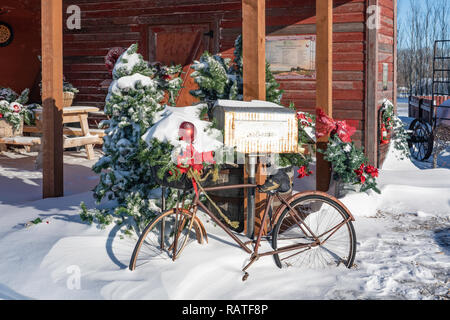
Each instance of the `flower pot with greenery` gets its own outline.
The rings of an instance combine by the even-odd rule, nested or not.
[[[34,114],[33,110],[37,105],[34,104],[30,105],[25,105],[28,101],[29,89],[26,89],[19,95],[9,88],[0,88],[0,137],[9,137],[18,136],[23,134],[23,127],[24,123],[29,125],[33,123],[34,119]]]
[[[75,94],[79,92],[79,90],[74,87],[71,83],[64,81],[63,87],[63,91],[64,95],[63,98],[63,107],[68,107],[72,105],[75,95]]]

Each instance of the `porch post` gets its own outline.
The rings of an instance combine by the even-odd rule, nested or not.
[[[370,28],[367,24],[366,35],[366,91],[365,126],[364,145],[365,153],[371,165],[378,166],[378,99],[377,95],[379,75],[378,74],[378,43],[377,36],[378,32],[376,28]],[[368,0],[368,6],[378,6],[378,0]],[[397,29],[395,25],[393,29]]]
[[[243,22],[242,31],[243,51],[244,101],[259,100],[266,100],[265,69],[265,64],[266,60],[265,53],[265,0],[242,0],[242,14]],[[255,215],[254,234],[257,234],[261,225],[265,195],[259,193],[255,198]],[[265,177],[261,175],[261,165],[258,165],[256,173],[256,184],[263,184]],[[249,193],[255,192],[253,190],[245,191],[245,212],[247,212],[247,201]],[[252,234],[253,226],[246,226],[247,234]],[[248,175],[244,171],[244,178],[247,179]]]
[[[62,4],[62,0],[41,0],[42,49],[42,74],[43,136],[42,146],[43,166],[43,198],[56,197],[60,197],[64,195],[63,188],[63,124],[62,111],[63,89],[63,62],[62,35],[63,31],[62,16],[63,9]]]
[[[332,58],[333,34],[333,0],[316,0],[316,28],[317,32],[316,47],[316,106],[329,116],[333,116],[332,103],[332,74],[333,62]],[[331,179],[331,168],[330,163],[324,160],[323,154],[317,152],[316,157],[317,161],[316,166],[316,189],[320,191],[328,191]],[[324,136],[317,140],[317,148],[325,150],[329,136]]]

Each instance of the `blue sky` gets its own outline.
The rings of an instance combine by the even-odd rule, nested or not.
[[[398,0],[397,3],[397,10],[398,18],[399,20],[407,18],[407,15],[409,11],[410,4],[410,0]],[[424,3],[427,1],[431,1],[429,0],[423,0],[419,1]],[[432,1],[434,0],[430,0]]]

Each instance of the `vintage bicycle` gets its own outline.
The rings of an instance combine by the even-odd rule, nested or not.
[[[181,188],[177,205],[173,208],[161,214],[148,224],[142,233],[134,249],[128,269],[133,270],[142,263],[146,262],[150,259],[170,259],[174,261],[181,255],[190,239],[197,240],[200,244],[207,241],[207,233],[197,214],[200,209],[218,226],[246,252],[250,255],[250,262],[242,269],[244,273],[243,282],[250,276],[247,271],[250,266],[261,257],[273,255],[277,267],[309,267],[316,268],[342,265],[348,268],[352,267],[356,252],[356,237],[354,228],[352,223],[355,219],[347,208],[337,199],[323,192],[313,191],[298,193],[286,199],[282,198],[282,193],[288,191],[282,184],[269,190],[260,185],[250,184],[222,185],[203,188],[198,178],[193,182],[198,184],[198,192],[194,191],[193,184],[186,183],[182,188],[179,183],[176,187]],[[259,192],[263,192],[267,194],[266,202],[261,227],[255,239],[244,242],[226,225],[231,223],[209,196],[207,192],[235,189],[248,189],[255,188]],[[201,195],[212,204],[225,221],[221,221],[201,200]],[[273,250],[265,252],[260,252],[260,243],[264,240],[270,241]],[[272,204],[276,198],[281,204],[273,213]],[[194,195],[193,201],[187,204],[188,195]],[[293,181],[289,181],[290,189]]]

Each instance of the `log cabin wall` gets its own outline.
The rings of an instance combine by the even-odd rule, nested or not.
[[[163,36],[166,29],[180,27],[199,33],[203,40],[197,51],[192,53],[197,57],[204,49],[227,56],[232,56],[235,37],[241,33],[241,0],[96,0],[64,0],[65,6],[76,3],[82,10],[81,30],[65,30],[64,41],[64,74],[80,91],[74,103],[103,107],[110,77],[104,65],[104,57],[110,48],[118,46],[126,47],[138,41],[143,58],[150,60],[151,56],[158,56],[151,44],[158,32]],[[333,116],[337,119],[345,119],[358,128],[353,138],[358,146],[364,144],[365,110],[367,92],[366,83],[366,68],[367,30],[365,26],[368,0],[334,0],[333,93]],[[266,21],[267,35],[315,34],[315,0],[267,0],[266,5]],[[315,105],[315,80],[279,80],[285,92],[282,104],[288,105],[292,101],[300,110],[313,112]],[[379,60],[388,62],[391,89],[393,84],[392,41],[392,4],[394,0],[379,0],[383,14],[380,44]],[[213,31],[207,35],[202,30]]]
[[[377,107],[381,108],[382,103],[385,98],[393,102],[396,108],[396,90],[397,86],[396,75],[396,24],[396,0],[378,0],[378,4],[380,8],[380,27],[378,31],[378,72],[377,95]],[[378,148],[378,166],[381,166],[385,159],[390,144],[381,145],[381,143]],[[387,69],[387,86],[384,78]],[[382,117],[380,113],[378,117]]]
[[[41,44],[40,33],[41,35],[40,18],[40,2],[33,0],[2,0],[0,3],[0,21],[4,22],[11,26],[14,37],[11,43],[5,47],[0,47],[0,87],[8,87],[19,93],[26,88],[30,88],[32,101],[37,103],[40,99],[39,89],[40,71],[40,62],[38,58],[40,54]]]

